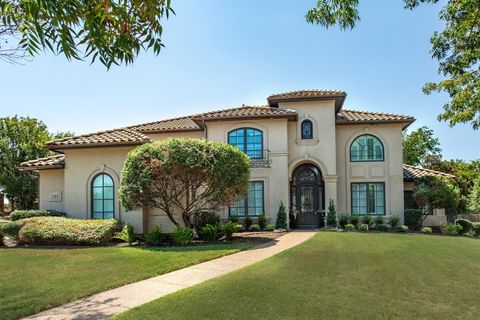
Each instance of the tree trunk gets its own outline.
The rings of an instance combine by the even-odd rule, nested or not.
[[[4,213],[4,194],[2,193],[0,193],[0,215],[3,215]]]

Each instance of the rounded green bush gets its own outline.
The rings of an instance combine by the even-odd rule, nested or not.
[[[352,224],[346,224],[345,226],[345,230],[349,232],[351,232],[355,230],[355,226]]]
[[[397,232],[403,233],[407,233],[409,231],[409,227],[405,225],[401,225],[403,226],[399,226],[397,229]]]
[[[349,222],[349,216],[344,214],[342,215],[340,215],[339,220],[339,224],[341,228],[345,229],[345,227]]]
[[[388,227],[384,224],[376,224],[375,226],[375,230],[382,232],[384,232],[388,231]]]
[[[426,234],[432,234],[432,232],[433,232],[431,227],[422,227],[421,229],[421,233]]]
[[[350,224],[354,225],[356,227],[358,225],[359,221],[359,216],[355,215],[351,215],[349,219]]]
[[[151,231],[145,234],[145,240],[148,244],[153,245],[160,245],[163,239],[163,237],[160,226],[155,226]]]
[[[380,215],[379,215],[375,217],[374,220],[375,225],[384,225],[384,216]]]
[[[201,237],[208,241],[215,241],[217,237],[218,230],[216,226],[208,224],[201,229]]]
[[[361,232],[368,232],[369,229],[368,224],[364,224],[366,223],[362,224],[358,227],[358,230]]]
[[[473,229],[473,223],[470,221],[466,219],[457,219],[455,222],[455,224],[459,225],[463,228],[459,231],[459,234],[463,234],[467,233],[471,230]]]
[[[265,214],[262,214],[258,216],[258,224],[262,230],[264,230],[267,224],[267,220],[266,219]]]
[[[249,230],[252,231],[256,231],[254,232],[261,231],[261,229],[259,225],[255,224],[254,224],[250,226]]]
[[[400,217],[397,215],[393,215],[388,218],[388,223],[392,228],[396,228],[400,222]]]
[[[246,229],[244,225],[240,224],[236,224],[235,228],[235,232],[242,232],[246,231]]]
[[[223,225],[223,231],[227,240],[229,241],[233,239],[233,233],[236,232],[237,227],[237,224],[233,222],[229,222]]]
[[[264,230],[266,231],[270,231],[270,232],[275,230],[275,226],[273,224],[269,224],[265,226]]]
[[[13,221],[34,217],[49,216],[65,217],[63,216],[67,215],[63,212],[58,211],[54,210],[14,210],[10,215],[10,220]]]
[[[458,224],[454,224],[450,223],[451,224],[446,224],[442,225],[441,229],[443,234],[454,235],[458,235],[462,230],[462,226]]]
[[[175,245],[185,246],[191,244],[193,241],[193,235],[194,237],[193,229],[188,227],[177,227],[172,234]]]

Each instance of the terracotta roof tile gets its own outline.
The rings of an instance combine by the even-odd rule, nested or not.
[[[383,123],[387,122],[400,123],[404,123],[408,125],[415,121],[414,117],[409,116],[396,114],[376,112],[371,112],[354,110],[342,109],[337,115],[336,123],[354,124],[359,123],[373,123],[378,122]]]
[[[58,155],[51,156],[49,157],[41,158],[24,162],[20,164],[20,170],[27,171],[34,170],[45,169],[64,168],[65,164],[65,157],[62,153]]]
[[[65,138],[48,142],[45,146],[49,149],[55,149],[72,148],[80,146],[82,147],[91,146],[114,145],[126,145],[141,144],[151,140],[148,137],[136,131],[126,128],[104,131]]]
[[[208,112],[192,116],[192,119],[197,120],[227,119],[238,118],[248,118],[281,117],[288,117],[296,119],[297,113],[293,110],[283,108],[279,108],[266,106],[248,106],[244,105],[240,107],[220,110]]]
[[[294,98],[307,98],[328,97],[332,97],[336,96],[341,97],[346,97],[346,92],[338,90],[329,90],[309,89],[306,90],[299,90],[281,93],[271,95],[266,99],[271,100],[275,99]]]
[[[147,123],[142,124],[128,127],[130,129],[145,133],[150,132],[150,133],[155,132],[175,131],[192,130],[202,130],[189,116],[177,118],[158,121]]]
[[[427,176],[441,176],[450,178],[454,178],[456,176],[449,174],[433,170],[417,167],[411,165],[403,164],[403,172],[404,180],[413,180]]]

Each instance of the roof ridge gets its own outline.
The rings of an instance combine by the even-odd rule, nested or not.
[[[350,112],[368,113],[373,114],[381,115],[400,116],[412,118],[414,117],[408,115],[402,114],[392,113],[388,112],[370,111],[361,110],[353,109],[347,109],[343,108],[339,113],[343,111]]]
[[[97,135],[109,133],[123,131],[121,130],[126,131],[130,133],[136,134],[142,137],[143,140],[150,140],[147,136],[140,132],[127,127],[123,127],[119,128],[113,129],[99,131],[88,133],[76,135],[59,139],[53,140],[46,142],[46,145],[67,141],[73,139],[88,137],[93,135]]]
[[[425,168],[420,166],[416,166],[407,164],[403,164],[404,166],[415,169],[423,170],[425,171],[434,173],[438,173],[446,175],[454,176],[454,175],[444,172],[436,170]]]
[[[63,154],[54,154],[56,155],[34,159],[28,160],[23,162],[22,161],[20,165],[30,162],[37,161],[46,160],[56,158],[61,158],[66,156]]]
[[[272,97],[284,95],[295,94],[304,92],[313,93],[328,93],[345,94],[346,96],[346,91],[342,90],[332,89],[301,89],[297,90],[293,90],[284,92],[275,93],[268,96],[268,98],[272,98]]]
[[[238,107],[233,107],[221,109],[214,110],[196,114],[190,116],[190,118],[198,117],[198,116],[206,114],[213,113],[229,111],[235,110],[243,108],[271,108],[270,106],[266,105],[248,105],[242,104],[242,106]]]
[[[172,121],[176,120],[187,119],[193,117],[190,115],[186,115],[188,116],[182,116],[160,120],[143,123],[134,125],[130,125],[122,128],[133,130],[132,128],[146,125],[153,124],[166,121]]]

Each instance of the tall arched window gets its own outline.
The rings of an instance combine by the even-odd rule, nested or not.
[[[261,130],[250,128],[239,128],[228,133],[228,144],[238,147],[242,151],[246,153],[251,159],[263,159],[263,133]]]
[[[313,125],[311,121],[309,120],[304,120],[301,125],[301,139],[313,139]]]
[[[114,218],[114,183],[112,178],[109,174],[102,173],[95,176],[92,181],[91,186],[91,203],[92,219],[103,219]]]
[[[384,161],[384,149],[383,145],[380,140],[376,137],[370,134],[366,134],[358,137],[352,142],[350,150],[350,160],[353,162],[376,161]]]

